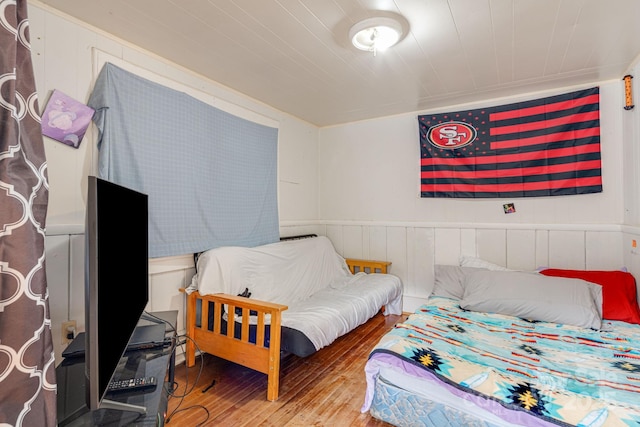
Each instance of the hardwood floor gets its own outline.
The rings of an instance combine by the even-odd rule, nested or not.
[[[368,354],[383,334],[404,318],[404,316],[384,316],[380,313],[365,324],[309,357],[303,359],[293,355],[286,356],[281,363],[280,393],[277,402],[266,401],[267,380],[266,375],[207,354],[197,360],[196,366],[187,369],[183,363],[176,367],[176,377],[177,389],[169,401],[167,426],[326,426],[389,426],[389,424],[375,419],[368,414],[360,413],[366,386],[364,368]]]

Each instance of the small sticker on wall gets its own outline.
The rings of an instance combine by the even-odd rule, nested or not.
[[[44,112],[42,116],[42,134],[77,149],[90,123],[95,111],[91,108],[77,101],[57,90],[54,90],[47,104]]]
[[[516,212],[515,205],[514,203],[505,203],[507,204],[503,204],[503,209],[505,214],[515,213]]]

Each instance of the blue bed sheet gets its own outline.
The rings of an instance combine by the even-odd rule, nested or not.
[[[431,297],[428,304],[422,306],[404,322],[397,325],[378,343],[369,355],[369,361],[384,357],[386,364],[391,354],[397,366],[411,366],[420,375],[436,377],[455,392],[477,401],[483,400],[485,408],[492,408],[504,419],[521,417],[525,413],[552,424],[583,426],[640,426],[640,326],[614,321],[605,321],[600,331],[552,323],[529,321],[509,316],[461,310],[456,300],[440,297]],[[368,389],[363,410],[367,410],[373,398],[377,371],[367,368]]]

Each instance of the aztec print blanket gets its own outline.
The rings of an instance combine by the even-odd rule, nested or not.
[[[553,424],[579,426],[640,426],[640,326],[614,321],[603,321],[603,331],[598,331],[554,323],[532,322],[504,315],[473,312],[461,309],[456,300],[440,297],[431,297],[428,303],[422,306],[403,323],[398,324],[373,349],[368,358],[396,356],[405,364],[420,367],[419,372],[426,370],[454,388],[497,402],[504,408],[525,412]]]

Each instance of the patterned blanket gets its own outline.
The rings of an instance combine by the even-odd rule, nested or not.
[[[455,388],[498,402],[505,408],[526,412],[554,424],[582,426],[640,426],[640,325],[605,320],[602,332],[554,323],[534,322],[508,316],[467,311],[460,308],[455,300],[432,296],[428,304],[423,305],[403,323],[396,325],[372,351],[369,358],[382,354],[393,354],[406,363],[423,368]]]

